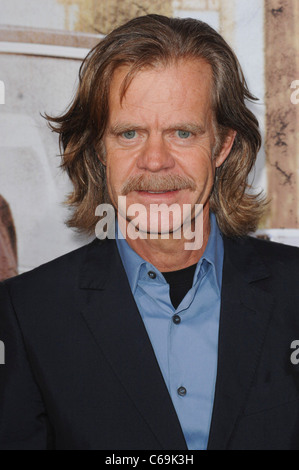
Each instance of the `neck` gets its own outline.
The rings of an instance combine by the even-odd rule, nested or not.
[[[161,272],[168,272],[183,269],[197,263],[202,256],[207,245],[210,233],[209,207],[204,207],[203,212],[203,223],[201,227],[199,227],[202,232],[199,238],[203,240],[201,246],[194,249],[186,249],[186,244],[190,245],[191,242],[182,236],[179,240],[173,237],[168,239],[157,238],[159,239],[152,239],[148,236],[147,238],[137,238],[136,240],[126,237],[127,242],[129,245],[139,256],[153,265]],[[126,221],[126,228],[128,224]]]

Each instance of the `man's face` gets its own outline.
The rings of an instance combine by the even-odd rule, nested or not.
[[[217,159],[212,159],[212,153],[215,142],[212,123],[211,96],[212,76],[211,66],[202,60],[181,60],[176,64],[141,70],[134,78],[121,103],[120,92],[123,81],[128,71],[128,67],[122,66],[115,71],[111,84],[109,100],[109,121],[104,137],[106,152],[105,162],[109,195],[112,203],[117,208],[118,196],[126,196],[127,206],[136,203],[142,204],[149,211],[151,204],[178,204],[182,211],[184,204],[189,204],[193,209],[195,204],[203,204],[206,213],[209,209],[209,198],[213,184]]]

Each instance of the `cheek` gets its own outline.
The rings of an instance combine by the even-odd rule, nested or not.
[[[106,168],[106,174],[108,190],[110,194],[114,195],[114,198],[121,194],[121,189],[127,180],[131,173],[126,162],[124,158],[114,159],[110,161],[108,157]]]
[[[205,186],[209,182],[213,182],[215,173],[215,163],[211,160],[211,156],[206,158],[198,158],[193,160],[186,168],[188,174],[195,182],[199,187]]]
[[[136,156],[133,154],[129,154],[129,152],[113,152],[111,159],[107,153],[107,172],[109,171],[111,182],[113,181],[115,183],[120,182],[124,183],[128,178],[136,172]]]

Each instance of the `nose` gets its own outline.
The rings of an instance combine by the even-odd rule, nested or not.
[[[145,171],[153,172],[153,173],[171,169],[175,166],[175,161],[167,145],[164,141],[162,136],[150,136],[147,140],[139,156],[137,161],[137,165],[138,169]]]

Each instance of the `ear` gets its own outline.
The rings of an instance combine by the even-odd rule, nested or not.
[[[215,159],[216,165],[217,168],[221,166],[228,156],[230,152],[234,142],[237,132],[230,128],[222,144],[221,149],[219,153]]]

